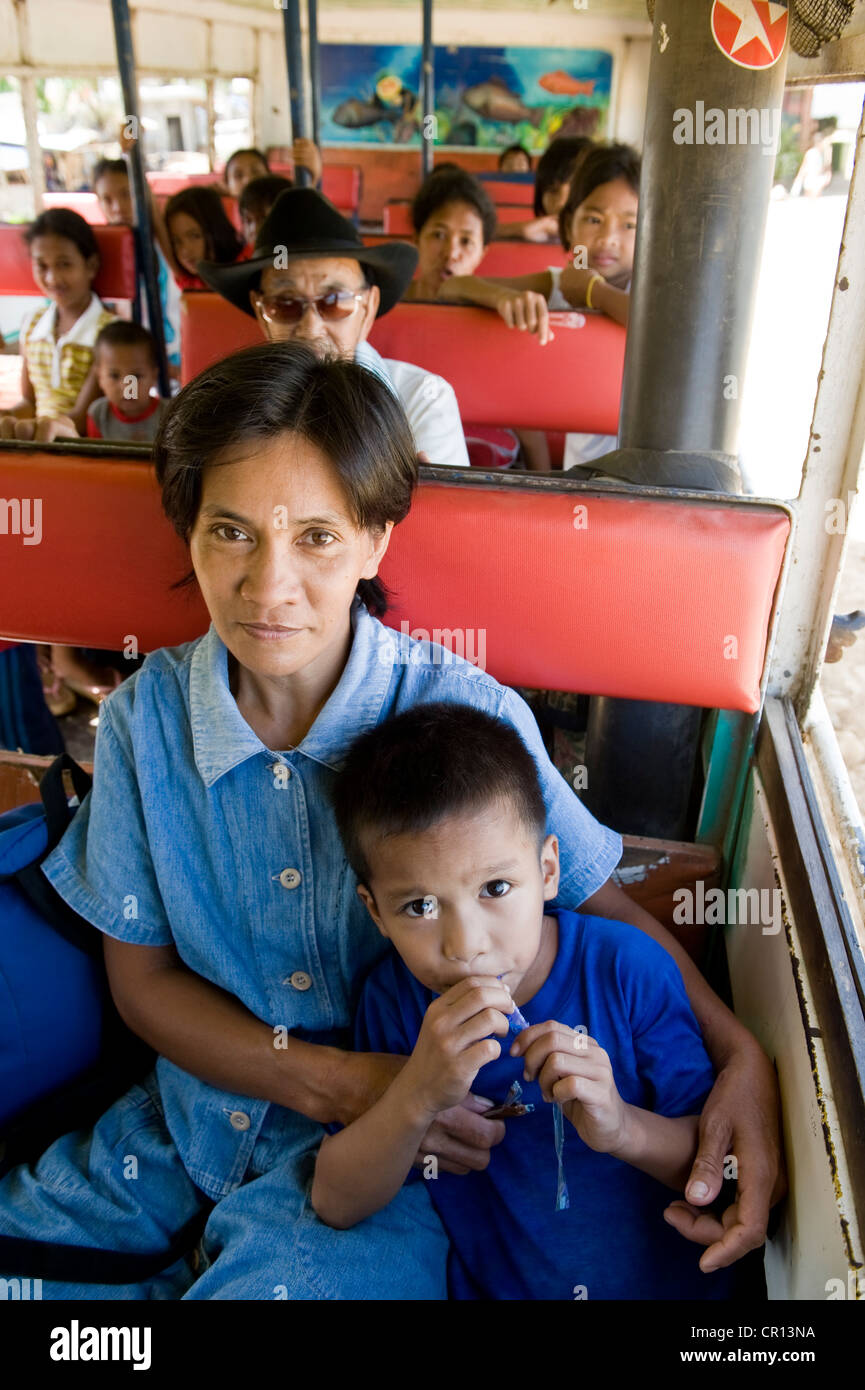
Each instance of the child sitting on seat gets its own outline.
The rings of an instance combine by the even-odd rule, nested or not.
[[[97,338],[94,350],[98,382],[103,394],[88,409],[87,436],[112,442],[151,443],[169,404],[154,394],[158,378],[158,362],[155,342],[149,331],[139,324],[118,320],[104,327]]]
[[[676,964],[662,947],[630,925],[550,907],[559,883],[558,841],[548,827],[534,759],[514,729],[470,706],[420,704],[359,737],[333,787],[337,821],[363,903],[395,949],[368,975],[356,1019],[356,1050],[402,1054],[409,1060],[384,1094],[362,1117],[322,1141],[310,1198],[321,1220],[345,1230],[386,1206],[409,1178],[426,1131],[439,1114],[463,1102],[475,1085],[509,1121],[506,1135],[483,1172],[440,1173],[426,1161],[423,1175],[450,1242],[449,1295],[463,1299],[718,1299],[730,1296],[729,1272],[700,1273],[697,1251],[662,1219],[671,1191],[684,1187],[696,1149],[699,1112],[714,1074]]]
[[[270,175],[271,171],[267,155],[255,147],[236,150],[228,159],[224,168],[223,181],[228,193],[239,200],[244,189],[249,182]],[[302,167],[310,170],[313,184],[318,184],[322,174],[322,163],[320,151],[313,140],[299,136],[293,141],[292,156],[295,168]]]
[[[509,326],[537,334],[541,345],[553,338],[549,313],[580,307],[602,313],[627,326],[638,207],[640,157],[629,145],[595,146],[584,155],[576,169],[567,198],[558,218],[562,248],[572,256],[572,264],[518,277],[484,279],[461,277],[444,282],[438,297],[445,301],[470,303],[496,310]],[[615,436],[567,434],[563,467],[567,469],[587,464],[615,448]],[[533,465],[543,470],[550,466],[548,458]]]
[[[592,141],[586,137],[560,137],[552,141],[539,160],[535,175],[534,218],[524,222],[503,223],[497,234],[499,240],[526,240],[537,243],[556,240],[558,235],[558,219],[568,195],[571,178],[579,160],[592,145]]]
[[[19,332],[22,361],[21,398],[5,415],[0,432],[4,437],[33,438],[40,422],[62,418],[78,432],[84,433],[88,408],[99,392],[94,363],[94,346],[98,333],[113,317],[92,289],[99,267],[99,253],[93,230],[78,213],[61,207],[43,212],[23,234],[30,252],[33,279],[51,304],[28,313]],[[44,426],[38,430],[40,437],[47,438]]]
[[[200,261],[228,265],[245,259],[249,255],[242,238],[227,216],[219,193],[211,187],[191,186],[173,195],[165,205],[164,218],[176,266],[175,279],[181,290],[202,290],[208,288],[196,271]]]
[[[497,219],[494,205],[486,191],[474,176],[457,166],[447,164],[435,169],[427,178],[413,201],[411,211],[418,253],[418,271],[403,299],[410,300],[435,300],[446,280],[452,277],[472,276],[483,258],[487,246],[496,233]]]
[[[530,173],[532,169],[532,162],[530,153],[520,144],[512,144],[504,149],[499,157],[498,166],[499,171],[503,173]]]
[[[258,233],[273,205],[281,193],[293,187],[291,180],[277,174],[268,174],[251,180],[245,184],[238,198],[238,206],[244,240],[248,246],[254,247],[258,237]]]

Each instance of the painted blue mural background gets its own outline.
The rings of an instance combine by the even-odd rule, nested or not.
[[[586,135],[599,138],[606,134],[612,67],[611,55],[603,51],[560,48],[492,48],[440,46],[435,48],[435,140],[440,145],[497,149],[518,141],[534,152],[542,150],[556,134]],[[420,45],[322,45],[320,49],[322,92],[321,138],[324,144],[420,145]]]

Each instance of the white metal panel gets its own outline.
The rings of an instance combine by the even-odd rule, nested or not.
[[[212,31],[212,57],[213,71],[227,76],[250,75],[255,71],[256,62],[255,47],[255,30],[249,25],[243,28],[232,25],[214,24]]]
[[[743,834],[731,886],[782,891],[778,930],[764,931],[762,924],[728,926],[725,940],[736,1016],[753,1032],[777,1068],[782,1103],[784,1143],[790,1189],[779,1230],[767,1244],[765,1263],[769,1299],[826,1300],[828,1281],[838,1279],[846,1286],[850,1264],[862,1261],[862,1244],[852,1200],[843,1141],[822,1044],[815,1032],[819,1026],[796,932],[786,900],[778,846],[773,835],[767,802],[757,772],[750,772],[754,808]]]
[[[164,69],[199,76],[206,72],[208,26],[206,21],[181,15],[172,15],[141,10],[134,16],[134,38],[136,65],[139,71],[146,70],[158,73]]]
[[[21,58],[18,41],[18,28],[12,0],[0,0],[0,66],[10,66],[19,62]]]
[[[83,68],[87,66],[116,68],[116,53],[110,7],[106,0],[64,0],[60,5],[54,0],[28,0],[27,9],[30,24],[31,44],[30,62],[53,69],[60,76],[70,67]]]

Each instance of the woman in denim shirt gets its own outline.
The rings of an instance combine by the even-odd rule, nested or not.
[[[547,759],[531,714],[518,697],[471,664],[381,625],[385,593],[376,575],[392,529],[407,513],[416,479],[415,448],[400,404],[376,377],[350,361],[321,362],[303,345],[267,343],[220,362],[189,384],[173,404],[154,449],[165,510],[184,539],[213,624],[205,637],[155,654],[101,706],[94,787],[44,871],[66,901],[103,932],[111,989],[124,1019],[161,1054],[154,1073],[117,1102],[91,1130],[62,1137],[32,1169],[16,1168],[0,1184],[0,1234],[146,1252],[163,1248],[184,1223],[212,1201],[201,1252],[134,1287],[44,1283],[45,1298],[444,1299],[446,1242],[423,1183],[408,1186],[384,1211],[348,1232],[318,1223],[305,1192],[324,1125],[357,1117],[384,1091],[403,1059],[344,1051],[361,980],[385,946],[357,897],[328,800],[333,772],[354,736],[420,700],[464,701],[513,723],[535,757],[563,856],[561,903],[636,923],[673,949],[721,1077],[707,1105],[716,1128],[707,1152],[710,1197],[720,1186],[720,1160],[733,1141],[742,1167],[757,1166],[750,1211],[705,1260],[725,1264],[761,1240],[774,1173],[774,1080],[764,1055],[657,924],[608,881],[622,851],[619,836],[595,823]],[[433,1125],[422,1147],[455,1172],[482,1166],[504,1126],[480,1117],[484,1098],[472,1097]],[[721,1235],[720,1224],[680,1205],[675,1222],[705,1244]]]

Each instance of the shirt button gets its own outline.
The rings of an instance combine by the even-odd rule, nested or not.
[[[295,889],[301,883],[302,875],[296,868],[284,868],[279,875],[279,880],[283,888],[290,890]]]
[[[312,978],[305,971],[294,971],[288,978],[287,983],[297,990],[302,992],[307,990],[312,986]]]
[[[240,1111],[235,1111],[230,1113],[229,1120],[232,1127],[238,1131],[245,1131],[249,1129],[251,1122],[248,1114]]]

